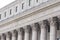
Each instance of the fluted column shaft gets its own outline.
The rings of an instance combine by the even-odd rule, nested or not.
[[[1,37],[1,40],[6,40],[6,34],[3,33]]]
[[[6,35],[6,40],[11,40],[12,38],[12,33],[10,32],[9,31]]]
[[[46,21],[43,21],[41,24],[41,35],[40,40],[47,40],[47,26]]]
[[[2,35],[1,36],[1,40],[3,40]]]
[[[57,17],[55,17],[51,19],[50,24],[50,40],[57,40]]]
[[[1,36],[1,40],[4,40],[2,34]]]
[[[38,34],[39,28],[38,23],[35,23],[32,27],[32,40],[38,40]]]
[[[32,31],[32,40],[37,40],[37,31],[33,30]]]
[[[7,35],[6,40],[10,40],[10,39]]]
[[[25,29],[21,28],[20,29],[18,32],[18,40],[24,40],[24,30]]]
[[[25,29],[25,39],[23,40],[31,40],[31,27],[32,26],[28,25],[27,26]]]
[[[12,40],[17,40],[18,36],[18,33],[15,29],[12,33]]]
[[[13,33],[12,35],[12,40],[15,40],[16,39]]]
[[[29,33],[25,32],[25,39],[23,40],[30,40],[29,37]]]
[[[0,36],[0,40],[1,40],[1,34]]]

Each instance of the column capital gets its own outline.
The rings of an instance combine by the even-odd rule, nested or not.
[[[3,37],[7,35],[5,34],[4,32],[2,35]]]
[[[27,25],[25,28],[25,32],[31,33],[31,31],[32,29],[30,25]]]
[[[12,33],[10,31],[6,33],[6,40],[11,40],[12,38]]]
[[[24,29],[21,27],[18,32],[19,34],[23,35],[24,33]]]
[[[41,21],[41,22],[40,26],[41,24],[41,28],[46,28],[47,30],[48,24],[49,26],[48,20],[45,20]]]
[[[4,40],[5,39],[6,40],[6,34],[4,32],[2,35],[2,39]]]
[[[12,35],[12,33],[10,31],[6,33],[6,36],[10,38]]]
[[[49,19],[50,25],[54,26],[52,27],[57,26],[58,21],[58,17],[54,17]]]
[[[12,36],[16,36],[17,33],[18,35],[18,31],[16,30],[14,30],[10,33],[12,33]]]
[[[38,22],[33,24],[32,25],[32,30],[39,31],[40,31],[40,26]]]

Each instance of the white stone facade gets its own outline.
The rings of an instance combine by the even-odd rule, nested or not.
[[[0,40],[60,40],[60,0],[17,0],[15,1],[1,9],[0,10]]]

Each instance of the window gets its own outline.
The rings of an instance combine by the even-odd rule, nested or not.
[[[12,13],[12,9],[10,9],[10,16]]]
[[[22,3],[22,9],[24,9],[24,3]]]
[[[5,15],[6,18],[6,12],[4,13]]]
[[[18,9],[18,6],[16,6],[16,13]]]
[[[1,18],[1,13],[0,15],[0,20]]]
[[[31,0],[29,0],[29,7],[31,4]]]

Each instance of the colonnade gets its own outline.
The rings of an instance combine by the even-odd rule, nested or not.
[[[4,32],[1,36],[0,34],[0,40],[47,40],[48,26],[49,28],[50,26],[50,38],[48,40],[57,40],[57,23],[60,23],[58,21],[58,17],[52,17],[54,18],[47,19],[40,22],[34,23],[35,24],[25,26],[24,28],[22,27],[18,30],[16,29],[12,31],[5,33]]]

